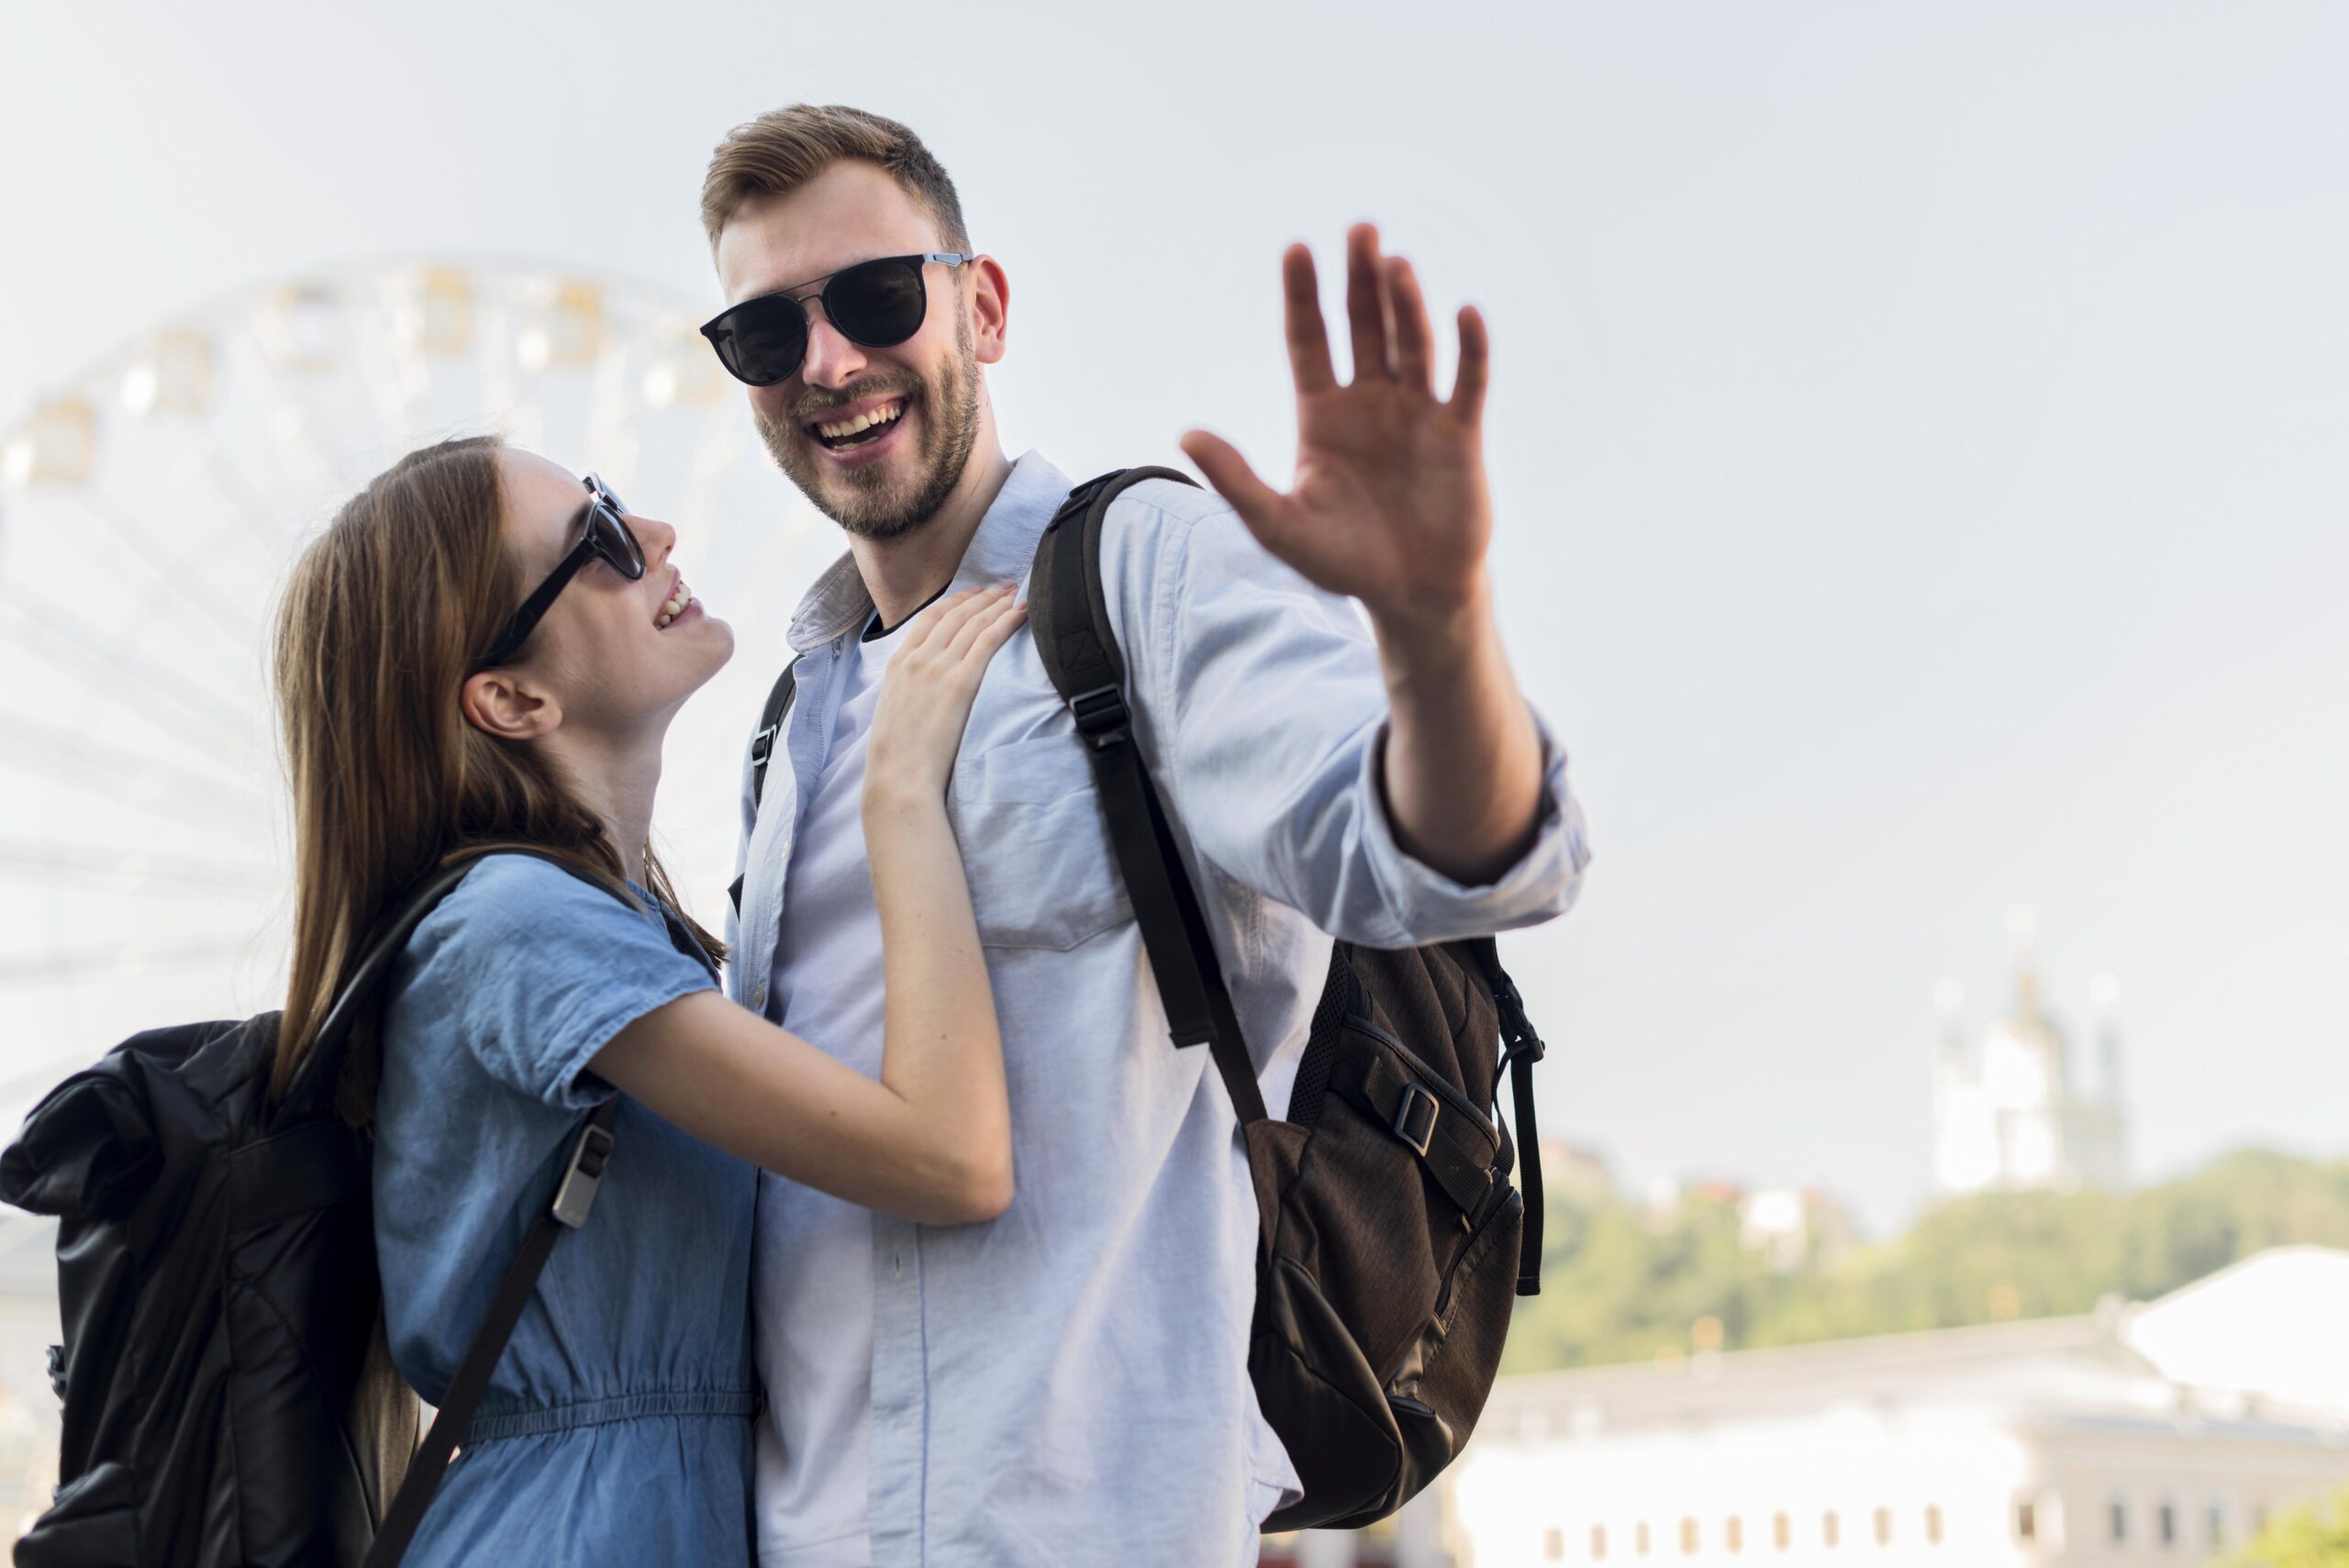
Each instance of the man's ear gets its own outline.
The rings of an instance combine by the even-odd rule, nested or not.
[[[993,257],[982,257],[969,265],[974,276],[972,308],[975,358],[982,363],[996,363],[1003,359],[1008,341],[1008,280],[1001,265]]]
[[[461,708],[468,723],[494,739],[520,741],[539,739],[553,732],[562,723],[562,714],[556,700],[509,669],[494,669],[471,675],[461,689]]]

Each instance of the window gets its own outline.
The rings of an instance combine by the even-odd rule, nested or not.
[[[1773,1518],[1773,1544],[1779,1551],[1787,1550],[1791,1544],[1791,1528],[1789,1517],[1785,1512],[1777,1512]]]
[[[1556,1528],[1545,1529],[1543,1540],[1543,1555],[1546,1560],[1555,1562],[1564,1558],[1564,1541],[1563,1529]]]
[[[1888,1508],[1879,1507],[1874,1513],[1874,1532],[1876,1543],[1880,1546],[1888,1545],[1892,1538],[1892,1514]]]
[[[2176,1543],[2176,1519],[2175,1505],[2170,1501],[2165,1499],[2159,1505],[2157,1514],[2158,1539],[2163,1546],[2169,1547]]]
[[[1928,1505],[1924,1514],[1924,1527],[1927,1542],[1937,1545],[1942,1542],[1943,1531],[1942,1512],[1938,1506]]]
[[[1681,1549],[1684,1554],[1695,1554],[1698,1549],[1699,1527],[1695,1518],[1684,1518],[1680,1526],[1680,1538]]]
[[[1607,1533],[1603,1525],[1596,1525],[1592,1527],[1590,1540],[1590,1555],[1595,1560],[1602,1560],[1606,1557],[1608,1547]]]
[[[1734,1553],[1742,1550],[1742,1522],[1739,1517],[1731,1515],[1724,1524],[1726,1551]]]
[[[2019,1500],[2014,1507],[2014,1532],[2018,1540],[2027,1542],[2038,1540],[2039,1529],[2036,1508],[2032,1500]]]
[[[2116,1545],[2125,1543],[2128,1537],[2127,1525],[2128,1512],[2125,1499],[2116,1498],[2110,1505],[2110,1540]]]
[[[2214,1502],[2209,1505],[2207,1512],[2207,1545],[2216,1550],[2225,1544],[2225,1513],[2223,1505]]]
[[[1830,1509],[1824,1515],[1822,1520],[1822,1543],[1826,1546],[1831,1548],[1839,1544],[1840,1533],[1838,1515]]]

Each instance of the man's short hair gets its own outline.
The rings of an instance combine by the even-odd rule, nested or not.
[[[702,191],[701,212],[708,239],[714,248],[727,222],[749,201],[790,194],[841,160],[862,160],[881,167],[930,210],[939,223],[941,243],[948,249],[964,252],[971,249],[955,187],[947,173],[911,129],[896,121],[846,106],[800,105],[776,109],[732,130],[714,151]]]

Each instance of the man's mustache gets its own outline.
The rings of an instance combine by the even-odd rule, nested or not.
[[[902,384],[862,384],[850,395],[804,398],[788,409],[787,417],[794,423],[803,427],[824,415],[880,395],[903,395],[912,400],[920,390],[918,382],[908,382]]]

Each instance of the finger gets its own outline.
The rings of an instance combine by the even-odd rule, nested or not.
[[[954,630],[972,611],[977,596],[987,591],[983,586],[962,590],[941,600],[921,613],[908,630],[904,651],[909,651],[935,641],[950,640]]]
[[[1230,503],[1252,531],[1271,524],[1286,504],[1286,497],[1260,479],[1239,451],[1227,441],[1204,430],[1192,430],[1183,437],[1178,445],[1217,492]]]
[[[1301,243],[1289,246],[1283,257],[1283,272],[1286,339],[1296,386],[1300,395],[1325,391],[1337,384],[1319,292],[1317,272],[1309,248]]]
[[[1008,598],[1005,604],[993,615],[984,619],[972,644],[963,656],[967,664],[985,665],[1027,620],[1028,606],[1025,603]]]
[[[1489,344],[1487,331],[1480,312],[1473,306],[1463,306],[1458,315],[1460,353],[1453,390],[1449,404],[1451,411],[1464,424],[1475,428],[1480,419],[1489,375]]]
[[[1364,222],[1349,229],[1347,300],[1353,359],[1353,374],[1354,383],[1391,377],[1389,351],[1389,323],[1391,308],[1379,260],[1377,231],[1374,226]]]
[[[980,590],[953,630],[952,639],[944,644],[945,654],[951,661],[965,657],[969,649],[1005,604],[1012,600],[1014,584],[1007,582]]]
[[[1433,335],[1421,292],[1412,266],[1402,257],[1388,257],[1385,267],[1395,329],[1394,349],[1397,380],[1405,385],[1432,395],[1431,343]]]

